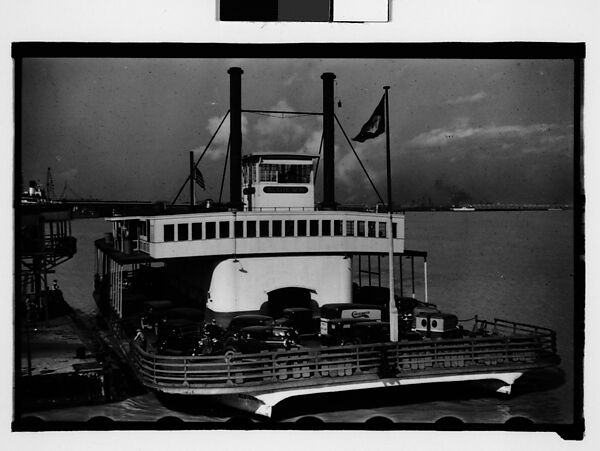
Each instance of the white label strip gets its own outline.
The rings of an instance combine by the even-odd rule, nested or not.
[[[333,0],[333,22],[389,22],[389,8],[388,4],[389,0]]]

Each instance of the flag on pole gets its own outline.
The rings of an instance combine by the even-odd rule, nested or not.
[[[205,190],[205,184],[203,176],[200,170],[196,167],[195,169],[194,178],[195,182],[203,189]]]
[[[385,95],[384,95],[368,121],[364,124],[357,136],[353,138],[354,141],[363,142],[368,139],[371,139],[377,137],[385,131],[384,110],[384,103]]]

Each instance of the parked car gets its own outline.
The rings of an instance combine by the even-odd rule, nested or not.
[[[279,350],[284,349],[286,350],[298,347],[298,334],[293,328],[274,325],[263,326],[262,325],[244,327],[237,332],[226,337],[224,343],[224,353],[227,357],[237,352],[246,354],[257,353],[262,351]]]
[[[227,328],[227,335],[232,335],[238,333],[242,328],[250,326],[266,326],[273,325],[274,321],[272,317],[264,315],[252,314],[242,314],[234,317]]]
[[[420,311],[414,316],[415,326],[415,331],[428,338],[436,339],[441,338],[461,338],[468,334],[462,327],[458,325],[458,319],[456,315],[444,313],[437,311]]]
[[[290,327],[294,329],[301,335],[317,334],[319,331],[319,317],[314,318],[312,309],[299,307],[295,307],[291,308],[287,308],[283,310],[283,317],[276,320],[275,324],[282,326]]]
[[[224,338],[226,333],[225,329],[221,328],[214,319],[211,323],[204,323],[203,328],[203,335],[191,351],[191,356],[212,355],[222,353],[223,349]]]
[[[197,322],[186,319],[176,318],[166,320],[158,325],[157,339],[154,345],[156,349],[157,354],[170,355],[192,355],[195,349],[199,346],[199,342],[205,337],[203,326]]]
[[[366,321],[381,320],[382,316],[383,308],[377,305],[365,304],[335,303],[330,304],[326,304],[321,307],[320,330],[321,336],[333,335],[338,334],[340,329],[350,329],[355,322]]]

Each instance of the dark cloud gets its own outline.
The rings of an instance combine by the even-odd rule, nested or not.
[[[394,197],[399,203],[426,198],[443,201],[461,190],[475,200],[504,201],[550,201],[572,197],[572,158],[573,82],[571,61],[332,59],[235,59],[56,59],[26,59],[23,64],[22,94],[22,152],[24,180],[44,178],[48,166],[53,168],[56,186],[61,188],[66,180],[75,192],[97,198],[171,200],[187,176],[190,149],[199,157],[228,108],[229,82],[226,69],[239,64],[245,71],[242,79],[243,107],[255,109],[293,109],[319,112],[322,107],[322,72],[336,72],[336,114],[349,135],[354,136],[382,97],[384,85],[390,85],[390,123]],[[317,117],[279,117],[244,114],[243,153],[272,151],[318,153],[321,139],[321,120]],[[336,195],[339,201],[360,203],[377,201],[377,197],[341,133],[336,131]],[[218,198],[228,135],[228,119],[201,164],[208,189],[201,195]],[[381,194],[385,192],[385,137],[355,145],[357,152]]]

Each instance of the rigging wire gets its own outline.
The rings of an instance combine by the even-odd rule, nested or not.
[[[385,203],[382,198],[372,180],[363,164],[353,146],[351,142],[341,124],[336,114],[334,114],[335,119],[352,150],[354,154],[358,160],[360,165],[368,179],[375,192],[379,198],[381,203]]]
[[[230,112],[229,109],[227,112],[206,146],[203,152],[194,166],[194,171],[198,166],[198,165],[208,150],[210,146]],[[171,205],[174,205],[180,195],[188,182],[192,183],[194,182],[191,178],[193,174],[189,174],[174,199]]]
[[[290,115],[300,116],[309,115],[314,115],[321,116],[324,114],[321,112],[309,112],[297,111],[275,110],[249,110],[245,109],[241,112],[246,113],[262,114],[269,115],[267,114]],[[278,115],[274,117],[279,117]]]
[[[323,143],[324,141],[324,133],[323,133],[321,138],[319,150],[319,156],[321,156]],[[318,169],[319,167],[320,157],[317,161],[315,169],[315,174],[314,179],[316,180],[318,173]]]
[[[222,196],[223,189],[226,172],[226,171],[228,160],[230,149],[231,136],[230,136],[228,141],[226,154],[222,177],[218,203],[221,204]]]
[[[306,115],[304,114],[297,114],[293,115],[290,113],[272,113],[274,114],[268,113],[255,112],[251,112],[249,113],[260,115],[260,116],[273,117],[283,119],[289,119],[293,118],[302,117]]]

